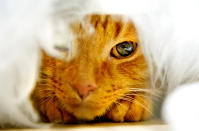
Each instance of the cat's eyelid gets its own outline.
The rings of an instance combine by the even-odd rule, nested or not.
[[[113,45],[111,46],[113,47],[120,43],[124,42],[127,41],[125,42],[130,42],[131,41],[135,43],[139,43],[137,39],[135,38],[130,38],[126,37],[128,38],[123,38],[115,41]]]
[[[68,52],[69,50],[69,48],[68,47],[58,46],[54,46],[54,47],[57,51],[64,52]]]

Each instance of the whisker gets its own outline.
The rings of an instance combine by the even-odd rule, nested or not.
[[[150,91],[155,89],[149,89],[141,88],[137,88],[129,87],[130,90],[143,91]]]
[[[133,99],[135,98],[131,96],[127,96],[127,95],[121,98],[126,98]]]
[[[156,96],[154,97],[150,95],[141,94],[135,93],[131,93],[133,94],[126,94],[126,96],[130,96],[130,97],[134,96],[138,96],[143,97],[147,99],[159,100],[161,97],[162,96]]]
[[[141,92],[150,94],[155,96],[160,97],[159,93],[160,94],[161,94],[159,90],[149,89],[133,88],[129,88],[129,90],[128,88],[129,92],[137,92],[141,93]]]
[[[152,111],[143,104],[133,97],[130,97],[130,96],[125,95],[124,96],[120,98],[121,100],[129,101],[129,102],[135,102],[144,108],[145,110],[147,110],[147,111],[152,114]],[[142,97],[139,97],[140,95],[139,94],[136,94],[136,96],[138,96],[138,97],[141,98],[144,103],[144,101]],[[135,94],[134,94],[135,95]]]
[[[131,92],[133,93],[128,93],[124,95],[127,96],[131,96],[129,97],[135,96],[139,96],[147,98],[151,98],[151,96],[142,94],[135,93]]]
[[[53,98],[51,97],[47,96],[49,97],[42,98],[40,102],[39,100],[39,103],[40,105],[50,100],[51,99]]]
[[[136,99],[132,98],[133,99],[126,98],[122,98],[122,100],[125,100],[131,102],[135,102],[141,106],[150,113],[152,114],[152,111],[149,109],[143,104]],[[144,101],[144,100],[143,99],[143,101]]]
[[[128,98],[122,97],[124,98],[120,98],[120,100],[124,100],[130,102],[131,102],[135,99],[133,98]]]
[[[149,92],[143,92],[141,95],[141,92],[132,91],[125,94],[126,95],[131,95],[132,96],[138,94],[141,96],[148,97],[154,96],[160,98],[161,98],[161,95],[158,93],[153,92],[147,93]],[[143,93],[144,93],[144,94],[143,95]]]
[[[121,106],[123,105],[123,104],[116,101],[113,103],[116,104],[117,106],[117,104]]]
[[[133,101],[140,105],[146,110],[150,113],[153,114],[151,110],[149,109],[143,104],[136,99]]]

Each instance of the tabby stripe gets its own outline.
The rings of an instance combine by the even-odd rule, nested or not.
[[[119,35],[122,29],[122,23],[120,22],[116,22],[115,27],[115,32],[114,36],[116,39]]]

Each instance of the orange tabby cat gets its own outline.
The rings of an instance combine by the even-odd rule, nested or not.
[[[151,100],[149,96],[145,91],[151,88],[149,81],[149,74],[146,62],[140,47],[137,33],[133,22],[118,15],[87,15],[82,22],[78,21],[70,26],[75,36],[75,41],[73,44],[72,51],[73,59],[69,61],[65,61],[54,58],[43,52],[39,78],[31,98],[35,107],[39,112],[42,119],[49,122],[59,122],[68,123],[82,121],[90,121],[100,117],[107,118],[113,121],[119,122],[128,121],[138,121],[147,119],[151,116],[152,108]]]

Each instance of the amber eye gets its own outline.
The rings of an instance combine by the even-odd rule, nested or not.
[[[137,44],[135,44],[131,41],[125,41],[123,42],[122,42],[118,44],[114,47],[112,48],[111,53],[112,56],[117,58],[121,58],[129,56],[135,51],[136,47]]]

